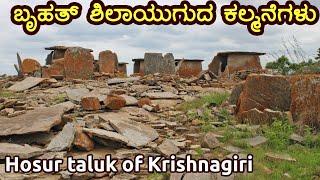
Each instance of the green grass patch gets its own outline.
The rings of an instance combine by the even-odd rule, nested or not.
[[[0,90],[0,98],[13,98],[17,96],[18,95],[14,92],[5,90]]]
[[[67,95],[64,93],[57,95],[54,99],[52,103],[53,104],[57,104],[65,102],[67,98]]]
[[[170,174],[166,173],[154,173],[150,175],[147,177],[147,180],[169,180],[170,178]]]
[[[230,94],[226,92],[224,93],[211,93],[203,96],[195,100],[189,102],[185,102],[178,106],[178,109],[186,112],[193,109],[197,109],[202,107],[206,105],[219,106],[229,98]]]

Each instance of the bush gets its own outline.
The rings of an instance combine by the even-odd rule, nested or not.
[[[306,62],[304,61],[300,63],[292,63],[286,56],[282,56],[279,58],[274,62],[269,62],[266,64],[266,68],[268,69],[272,69],[283,75],[286,75],[296,73],[303,73],[309,71],[310,71],[310,73],[316,72],[320,72],[320,67],[319,62],[311,60],[310,58],[310,60]]]

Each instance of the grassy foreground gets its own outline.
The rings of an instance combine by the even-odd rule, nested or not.
[[[222,135],[223,137],[219,139],[222,145],[231,145],[245,150],[241,154],[254,154],[254,173],[243,175],[237,175],[235,179],[316,179],[320,179],[320,134],[308,127],[297,127],[294,125],[288,123],[287,119],[277,119],[270,125],[264,125],[256,126],[244,125],[245,128],[239,128],[235,120],[235,117],[228,112],[225,108],[220,106],[228,99],[228,93],[214,93],[202,97],[191,102],[186,102],[177,108],[186,112],[190,121],[196,119],[200,121],[200,129],[203,133],[207,132],[211,132]],[[244,140],[246,138],[254,137],[259,135],[265,137],[269,140],[264,144],[254,147],[249,146]],[[288,156],[297,161],[293,162],[281,159],[277,160],[271,160],[266,157],[266,153],[274,153]],[[224,157],[229,153],[220,148],[216,149],[212,150],[212,157]],[[290,139],[292,133],[300,134],[303,138],[303,142],[296,142]],[[212,124],[217,124],[216,122],[220,123],[218,127],[213,128]],[[201,109],[201,113],[199,116],[199,109]],[[218,113],[213,112],[214,108]]]

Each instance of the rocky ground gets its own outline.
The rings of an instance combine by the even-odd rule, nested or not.
[[[218,174],[194,173],[151,174],[145,169],[138,173],[73,173],[68,173],[64,165],[62,171],[50,174],[40,173],[21,174],[4,172],[4,164],[0,164],[1,168],[1,179],[173,179],[237,179],[300,178],[320,178],[320,140],[317,129],[320,123],[319,93],[320,85],[319,76],[295,77],[290,78],[281,76],[261,75],[250,75],[247,80],[239,83],[234,81],[218,79],[206,73],[198,78],[184,79],[174,76],[164,76],[157,74],[141,77],[115,78],[106,80],[79,80],[59,81],[52,79],[29,77],[22,79],[15,77],[1,76],[0,81],[1,86],[0,97],[0,160],[7,156],[18,156],[24,159],[49,159],[56,158],[65,159],[71,155],[78,160],[91,153],[95,158],[104,158],[108,153],[120,161],[126,158],[132,158],[139,153],[148,156],[161,155],[165,157],[175,154],[181,159],[190,153],[194,158],[217,159],[225,159],[236,153],[242,156],[253,154],[256,159],[254,173],[234,174],[228,177],[222,177]]]

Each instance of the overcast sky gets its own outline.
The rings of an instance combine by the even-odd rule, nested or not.
[[[49,52],[44,50],[44,47],[56,45],[79,46],[93,49],[96,60],[99,52],[103,50],[111,50],[117,53],[120,62],[130,62],[129,72],[132,72],[132,58],[136,58],[143,57],[145,52],[172,52],[176,58],[197,58],[205,60],[203,67],[205,70],[215,54],[220,51],[240,50],[247,51],[256,51],[270,53],[277,52],[283,48],[283,41],[291,40],[294,35],[300,43],[306,55],[311,57],[315,56],[317,48],[320,48],[320,24],[309,26],[267,26],[264,35],[260,36],[254,36],[248,33],[246,27],[241,25],[229,26],[222,23],[219,14],[214,25],[206,26],[142,26],[132,25],[126,26],[120,25],[112,26],[106,25],[94,26],[89,24],[86,20],[86,14],[91,0],[76,0],[83,5],[82,16],[70,24],[66,26],[55,25],[51,26],[41,26],[39,33],[33,36],[26,35],[23,31],[21,27],[13,24],[10,19],[10,11],[13,6],[19,4],[26,4],[32,7],[37,4],[46,4],[44,0],[31,1],[17,0],[0,0],[0,6],[2,9],[0,13],[0,74],[16,74],[13,65],[16,61],[16,52],[19,52],[22,58],[33,58],[39,60],[43,65],[46,56]],[[133,5],[132,1],[126,0],[109,1],[103,1],[113,4],[129,4]],[[157,4],[178,4],[179,0],[157,0]],[[216,8],[220,9],[222,4],[228,4],[229,1],[219,1]],[[192,1],[192,5],[201,4],[205,4],[205,0],[199,1]],[[271,58],[267,56],[262,58],[262,64],[265,64]],[[58,0],[56,4],[65,4],[72,1],[66,1]],[[146,4],[147,0],[138,0],[138,4]],[[310,1],[319,8],[320,2]],[[250,1],[239,1],[243,4],[246,4]],[[265,0],[260,0],[261,4],[268,2]]]

